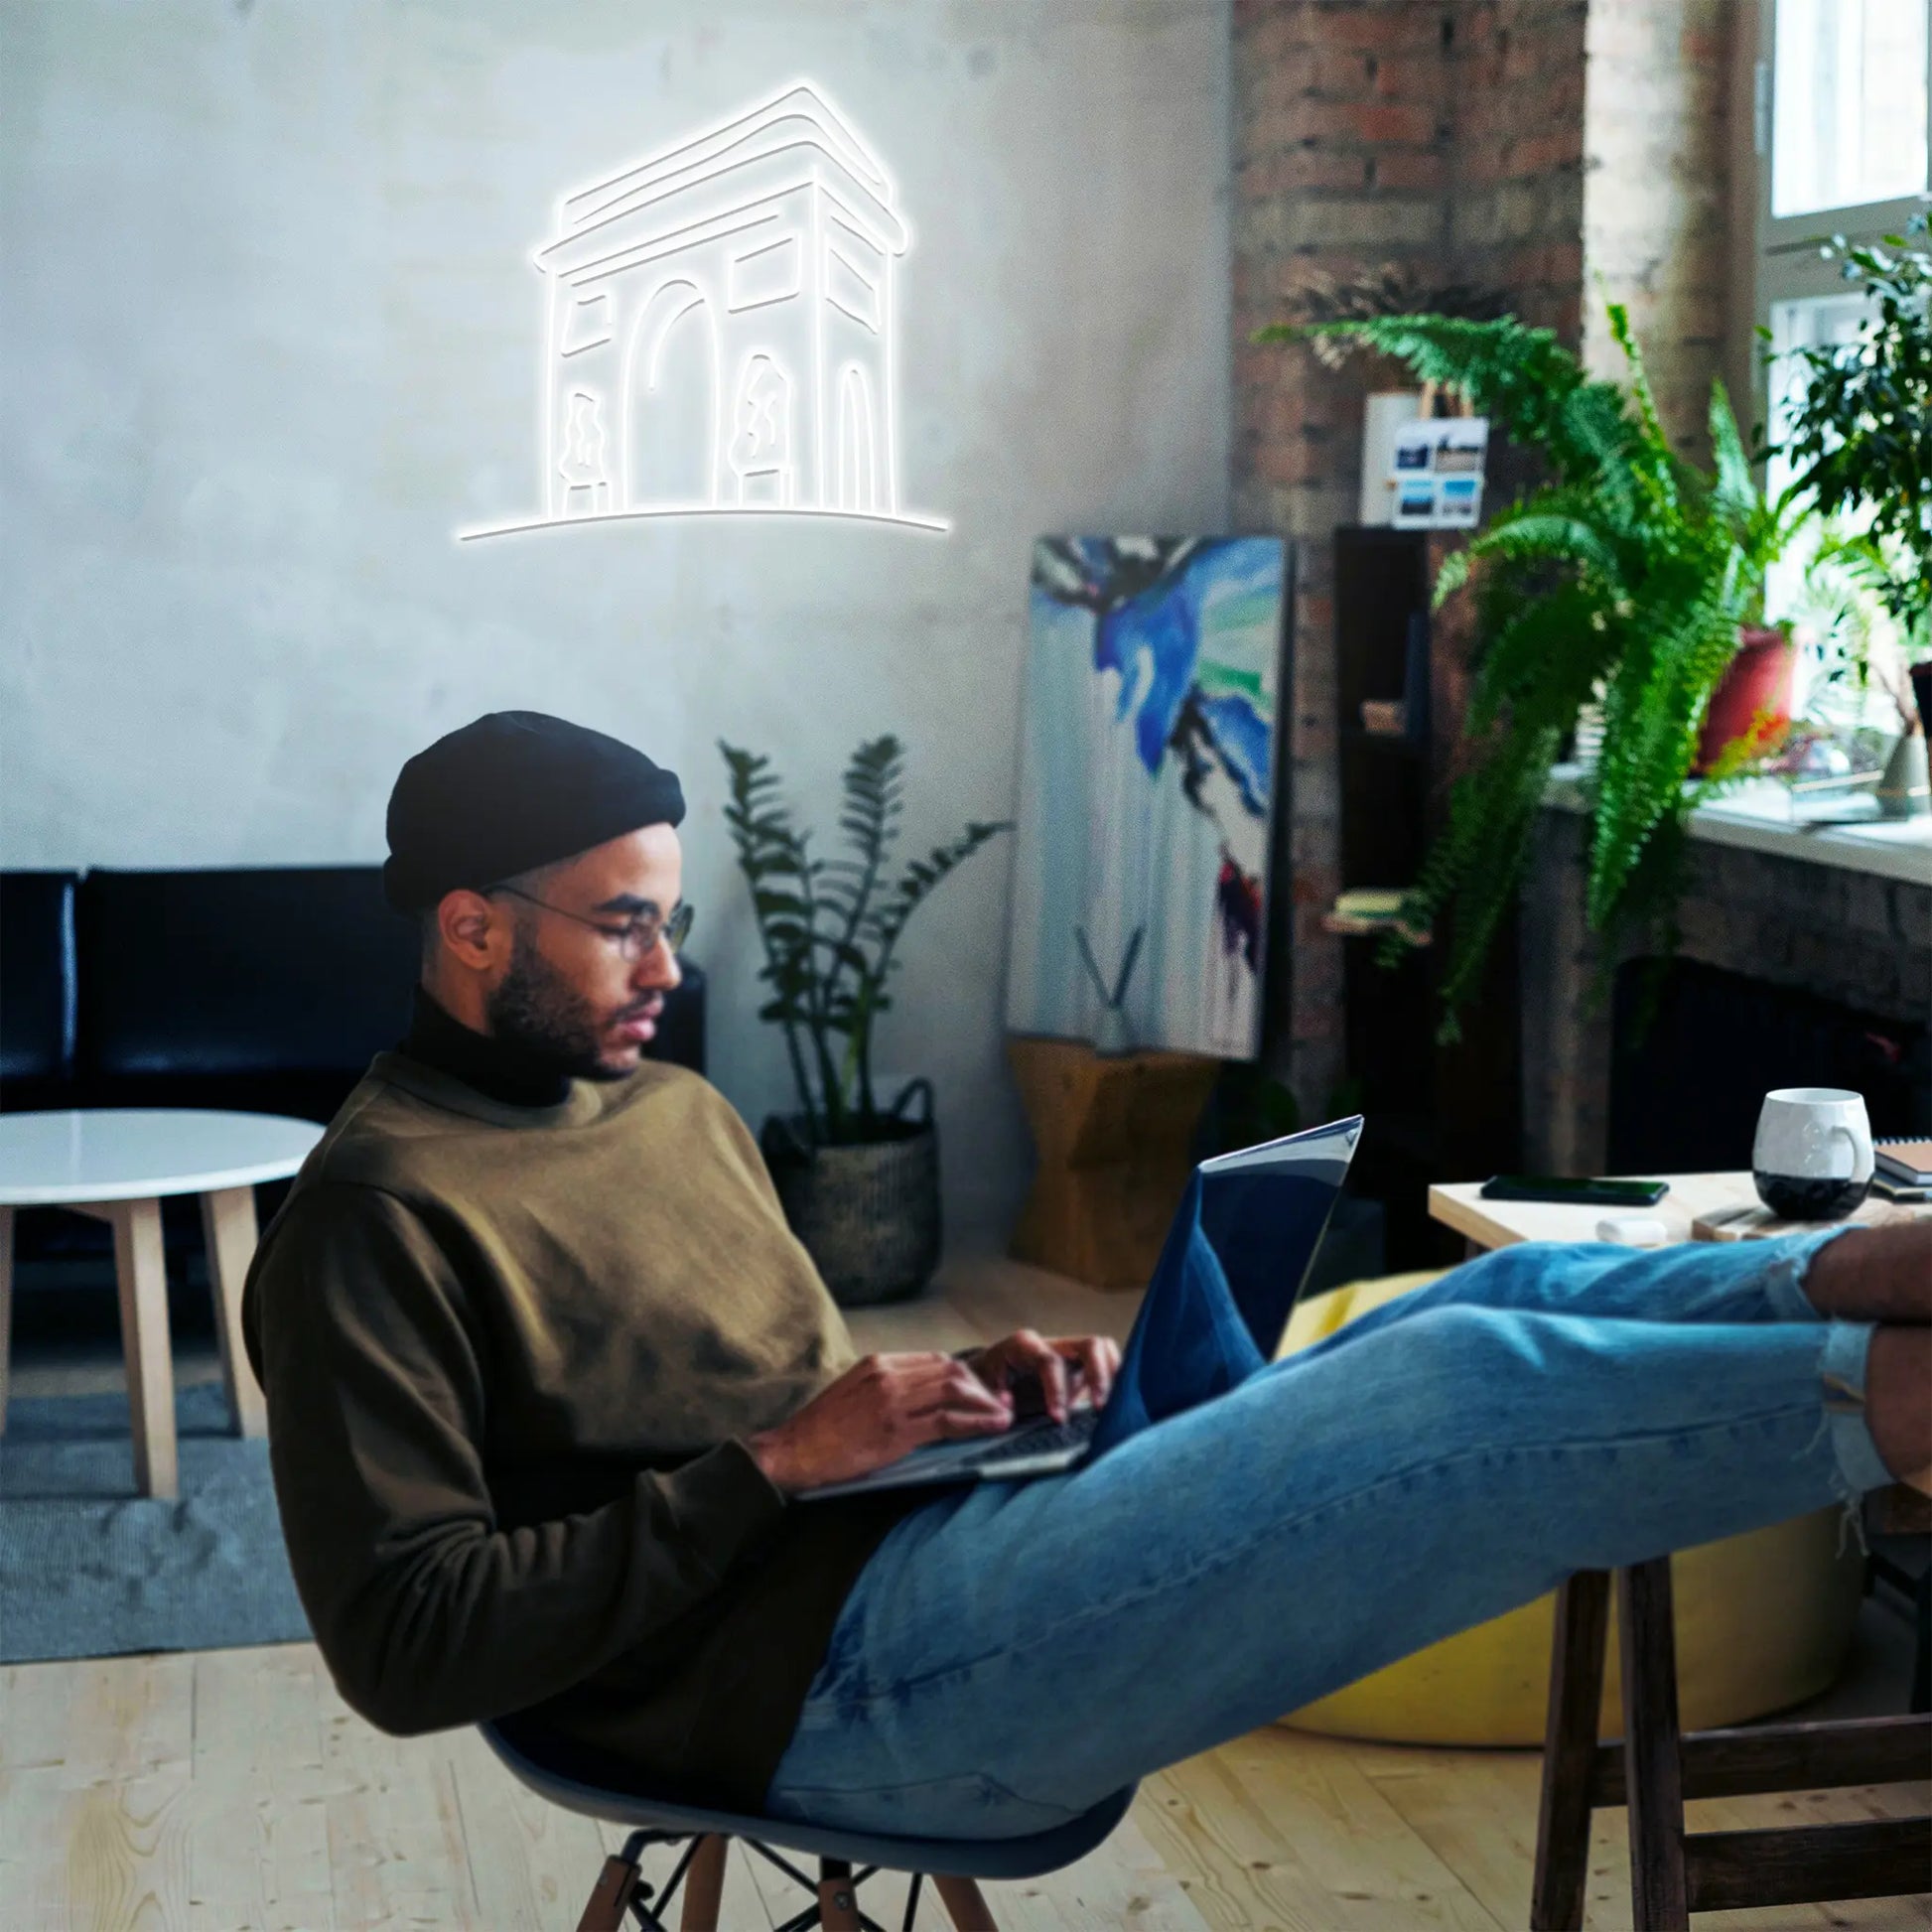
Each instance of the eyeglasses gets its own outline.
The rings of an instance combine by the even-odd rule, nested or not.
[[[695,909],[688,901],[679,905],[667,921],[657,922],[640,916],[618,926],[569,910],[506,884],[484,889],[485,893],[504,893],[592,928],[614,943],[622,959],[634,965],[649,956],[661,940],[671,955],[676,956],[690,933]]]

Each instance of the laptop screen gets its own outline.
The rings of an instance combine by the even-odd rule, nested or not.
[[[1224,1392],[1272,1361],[1344,1178],[1363,1123],[1359,1116],[1198,1163],[1124,1349],[1120,1372],[1094,1435],[1093,1454],[1104,1454],[1142,1430]]]
[[[1356,1116],[1199,1163],[1202,1185],[1200,1225],[1225,1275],[1230,1295],[1263,1360],[1272,1360],[1309,1274],[1364,1125]]]

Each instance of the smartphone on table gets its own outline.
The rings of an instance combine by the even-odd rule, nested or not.
[[[1668,1192],[1668,1183],[1660,1180],[1498,1175],[1483,1183],[1480,1196],[1491,1199],[1551,1202],[1563,1204],[1644,1207],[1653,1205]]]

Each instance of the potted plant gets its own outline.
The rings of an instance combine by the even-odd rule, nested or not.
[[[1789,729],[1796,654],[1788,622],[1769,624],[1745,621],[1738,625],[1736,651],[1713,692],[1701,730],[1691,774],[1702,775],[1715,771],[1729,746],[1747,740],[1752,750],[1772,750]]]
[[[1865,316],[1851,341],[1792,350],[1794,398],[1785,412],[1785,436],[1777,448],[1825,515],[1843,517],[1859,526],[1857,536],[1840,551],[1882,606],[1902,644],[1918,715],[1901,702],[1902,731],[1881,790],[1899,801],[1892,808],[1908,812],[1924,794],[1925,736],[1932,699],[1932,256],[1922,244],[1928,233],[1928,216],[1914,215],[1904,235],[1889,235],[1877,244],[1854,245],[1837,235],[1821,245],[1822,256],[1838,262],[1844,280],[1869,297]]]
[[[969,823],[962,836],[909,863],[890,887],[884,880],[901,809],[903,747],[889,734],[858,746],[845,771],[840,824],[854,857],[819,858],[780,802],[770,759],[719,742],[731,775],[728,820],[766,958],[759,975],[773,991],[758,1017],[781,1027],[796,1087],[799,1111],[766,1119],[759,1140],[787,1216],[836,1299],[849,1306],[915,1294],[928,1281],[939,1259],[940,1221],[937,1139],[930,1080],[915,1077],[885,1107],[873,1088],[873,1028],[893,1003],[887,989],[905,922],[946,876],[1009,823]],[[923,1118],[907,1117],[914,1099],[923,1102]]]
[[[1785,435],[1773,449],[1791,465],[1797,485],[1811,492],[1824,515],[1856,518],[1864,524],[1880,599],[1902,634],[1910,662],[1932,658],[1932,254],[1910,240],[1928,235],[1928,216],[1919,213],[1908,223],[1908,236],[1888,236],[1878,245],[1851,245],[1840,235],[1821,245],[1822,256],[1839,262],[1844,280],[1869,297],[1868,312],[1852,341],[1793,349],[1795,395],[1785,414]]]
[[[1551,480],[1502,511],[1441,570],[1434,597],[1439,605],[1472,579],[1477,619],[1465,763],[1452,788],[1448,823],[1404,903],[1403,924],[1429,930],[1445,915],[1451,930],[1441,996],[1448,1038],[1515,895],[1551,770],[1586,706],[1600,704],[1602,745],[1586,782],[1589,816],[1587,920],[1603,940],[1647,927],[1669,953],[1689,810],[1755,750],[1755,736],[1732,745],[1701,783],[1689,784],[1711,697],[1737,652],[1740,626],[1761,614],[1764,571],[1805,513],[1790,492],[1768,504],[1757,487],[1723,387],[1715,384],[1710,416],[1716,473],[1699,471],[1674,452],[1659,421],[1625,310],[1610,305],[1611,330],[1627,361],[1628,388],[1590,377],[1552,332],[1519,324],[1423,315],[1269,328],[1260,340],[1349,337],[1404,362],[1422,379],[1456,388],[1546,464]]]
[[[1792,614],[1798,634],[1812,660],[1805,718],[1795,724],[1791,741],[1775,762],[1777,772],[1821,785],[1842,774],[1848,790],[1873,783],[1881,812],[1900,816],[1928,810],[1924,731],[1895,621],[1886,606],[1889,571],[1867,532],[1829,523],[1809,561]],[[1932,676],[1932,659],[1919,669]],[[1874,706],[1874,692],[1887,702]]]
[[[1791,484],[1772,497],[1760,493],[1721,383],[1714,388],[1710,427],[1717,468],[1714,503],[1728,526],[1743,607],[1737,623],[1735,651],[1720,677],[1707,705],[1691,769],[1693,777],[1705,777],[1776,748],[1790,729],[1796,651],[1789,621],[1766,621],[1766,594],[1768,573],[1815,517],[1815,507],[1802,486]]]

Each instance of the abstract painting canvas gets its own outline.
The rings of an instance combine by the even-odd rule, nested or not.
[[[1259,1052],[1267,866],[1277,765],[1277,717],[1287,554],[1280,538],[1055,537],[1035,545],[1007,1012],[1011,1032],[1090,1040],[1103,1050],[1158,1047],[1246,1060]]]

